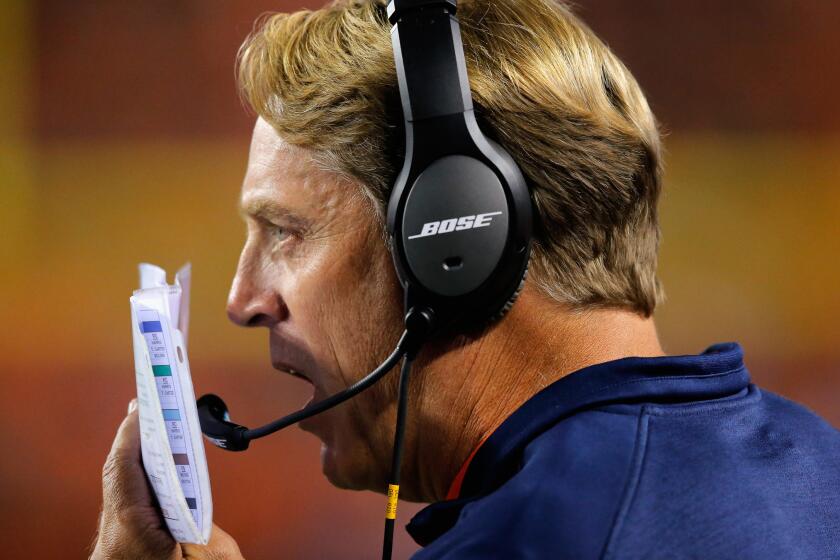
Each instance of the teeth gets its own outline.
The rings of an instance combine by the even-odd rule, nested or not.
[[[277,368],[278,370],[291,375],[312,383],[312,381],[306,375],[295,369],[284,366],[279,366],[278,364]]]

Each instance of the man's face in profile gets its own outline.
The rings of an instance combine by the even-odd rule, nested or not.
[[[270,360],[277,370],[306,378],[314,387],[313,399],[320,400],[343,389],[370,371],[392,350],[402,330],[402,294],[370,202],[363,197],[358,185],[317,167],[309,150],[286,144],[266,121],[258,119],[253,135],[247,171],[242,188],[240,206],[248,231],[226,307],[231,320],[242,326],[266,327],[269,332]],[[325,475],[338,487],[361,489],[379,488],[385,480],[394,422],[393,392],[394,379],[386,379],[370,390],[333,409],[301,423],[301,427],[322,440],[322,464]]]

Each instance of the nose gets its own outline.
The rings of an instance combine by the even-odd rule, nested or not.
[[[244,251],[231,286],[226,308],[229,319],[236,324],[245,327],[265,326],[269,327],[283,320],[288,312],[284,301],[281,295],[271,283],[262,281],[261,276],[265,273],[263,268],[247,260],[247,256]]]

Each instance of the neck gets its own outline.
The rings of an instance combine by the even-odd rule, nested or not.
[[[520,297],[503,321],[497,322],[477,339],[462,337],[439,348],[432,347],[419,355],[416,398],[410,414],[418,420],[410,423],[418,429],[409,431],[404,467],[411,483],[404,488],[405,498],[411,501],[433,502],[443,500],[455,476],[472,451],[521,405],[542,389],[569,373],[591,365],[630,356],[663,356],[652,318],[645,318],[631,312],[609,309],[574,311],[544,297],[527,284]]]

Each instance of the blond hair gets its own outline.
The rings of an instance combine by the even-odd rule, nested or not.
[[[649,316],[663,295],[656,273],[659,232],[656,207],[661,183],[661,148],[658,127],[641,90],[627,68],[565,5],[551,0],[466,0],[459,2],[458,13],[476,116],[483,131],[509,151],[526,177],[536,212],[530,278],[545,295],[576,308],[617,306]],[[402,164],[404,133],[385,0],[337,0],[318,10],[271,15],[263,18],[239,50],[237,75],[243,98],[288,142],[313,149],[324,167],[356,179],[377,208],[381,223],[392,183]]]

